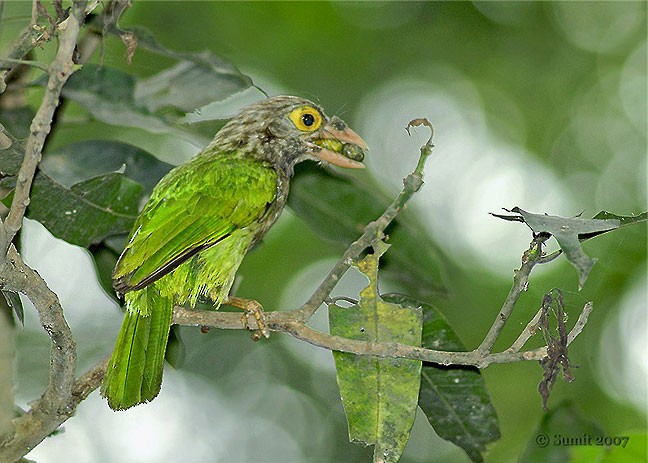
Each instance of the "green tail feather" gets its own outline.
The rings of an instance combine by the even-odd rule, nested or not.
[[[138,404],[150,401],[158,395],[161,385],[165,352],[172,319],[173,305],[172,298],[162,297],[154,284],[140,290],[126,294],[127,309],[117,341],[101,387],[101,394],[108,399],[109,406],[115,410],[123,410]]]

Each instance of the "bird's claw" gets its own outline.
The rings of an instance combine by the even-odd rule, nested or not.
[[[262,310],[255,310],[253,309],[249,310],[245,309],[242,318],[242,322],[246,330],[247,329],[253,331],[252,335],[252,339],[256,341],[260,340],[262,337],[269,338],[269,331],[266,323],[264,314]],[[256,328],[251,328],[249,322],[250,316],[253,316],[256,322]]]
[[[229,305],[242,309],[244,312],[242,316],[242,322],[245,328],[253,331],[252,338],[257,341],[263,337],[268,338],[270,337],[270,331],[267,325],[262,305],[256,300],[235,297],[231,297],[225,302]],[[254,317],[256,324],[256,329],[250,328],[249,320],[252,315]]]

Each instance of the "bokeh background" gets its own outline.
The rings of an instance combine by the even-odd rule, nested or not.
[[[646,210],[646,2],[169,2],[135,1],[119,24],[145,26],[168,48],[190,51],[208,49],[234,63],[270,94],[289,93],[311,98],[347,121],[370,145],[366,172],[384,193],[394,196],[417,160],[418,148],[429,135],[422,129],[409,138],[403,128],[411,118],[426,117],[435,125],[435,155],[427,164],[426,184],[410,206],[438,249],[448,295],[434,299],[469,349],[479,345],[509,288],[512,276],[531,237],[524,225],[500,221],[487,213],[515,206],[556,215],[591,217],[602,209],[629,216]],[[188,354],[181,370],[167,368],[161,396],[149,405],[113,414],[95,392],[81,405],[76,416],[65,424],[65,432],[49,438],[28,456],[40,462],[170,462],[174,461],[283,462],[370,461],[372,451],[349,443],[330,353],[278,334],[267,342],[251,343],[247,333],[211,331],[208,335],[189,328],[181,330]],[[506,348],[537,310],[544,293],[556,286],[564,291],[571,323],[587,300],[596,305],[587,326],[569,350],[576,380],[571,384],[558,380],[548,406],[570,400],[581,419],[594,421],[610,436],[646,431],[648,352],[646,288],[646,228],[644,224],[609,233],[585,244],[586,253],[599,259],[585,287],[579,292],[576,273],[562,257],[536,272],[497,347]],[[115,303],[97,286],[91,261],[86,252],[53,238],[41,225],[30,221],[24,229],[24,253],[61,298],[79,346],[79,372],[110,353],[122,316]],[[289,310],[303,303],[341,253],[338,248],[323,240],[288,210],[260,247],[245,259],[238,293],[261,301],[269,309]],[[483,373],[501,422],[502,439],[491,447],[487,462],[515,462],[523,452],[544,414],[536,389],[542,372],[536,363],[489,366]],[[196,150],[182,141],[88,121],[71,113],[67,129],[57,132],[48,149],[88,137],[118,139],[144,148],[170,162],[180,163]],[[25,327],[17,332],[16,397],[23,405],[38,395],[46,384],[48,344],[32,310],[27,309]],[[421,414],[402,462],[468,462],[463,451],[438,438]],[[174,62],[137,50],[130,66],[125,63],[123,45],[112,37],[104,42],[102,63],[142,76],[153,75]],[[0,43],[4,49],[29,19],[30,2],[4,2]],[[366,282],[353,273],[335,291],[353,297]],[[313,324],[325,330],[326,317],[323,309]],[[384,281],[383,290],[399,290],[397,283]],[[36,52],[46,61],[52,49]]]

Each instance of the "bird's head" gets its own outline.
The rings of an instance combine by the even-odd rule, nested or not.
[[[290,175],[295,164],[306,159],[320,160],[339,166],[349,168],[364,168],[362,162],[367,144],[339,118],[327,116],[320,107],[308,100],[292,96],[276,96],[258,102],[246,107],[223,127],[210,145],[223,150],[239,152],[243,155],[257,157],[270,161]]]

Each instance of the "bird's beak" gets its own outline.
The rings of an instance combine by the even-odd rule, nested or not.
[[[363,168],[366,166],[362,162],[364,156],[364,152],[368,147],[364,140],[352,130],[340,119],[333,117],[330,122],[315,133],[309,141],[311,152],[314,156],[322,160],[337,166],[348,168]]]

